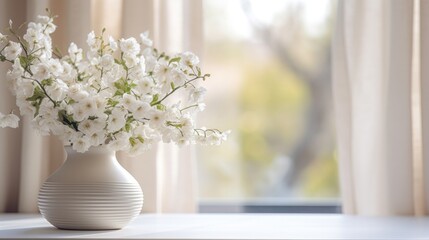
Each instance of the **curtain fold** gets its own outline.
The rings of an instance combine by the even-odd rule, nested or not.
[[[421,195],[418,187],[423,185],[423,179],[417,177],[419,169],[415,169],[417,143],[413,137],[420,135],[418,125],[420,119],[415,119],[412,98],[415,94],[412,85],[417,75],[413,73],[413,67],[421,63],[414,52],[418,42],[414,37],[419,37],[419,29],[414,28],[416,23],[416,1],[400,0],[383,0],[379,1],[363,0],[339,1],[336,30],[333,40],[333,80],[338,142],[341,188],[344,212],[349,214],[372,215],[413,215],[418,214]],[[424,76],[416,81],[424,83]],[[428,124],[423,121],[425,128]]]
[[[192,50],[200,55],[202,35],[202,5],[200,0],[193,1],[190,5],[187,0],[125,0],[121,1],[113,0],[66,0],[62,1],[46,0],[37,1],[25,0],[0,0],[0,26],[6,27],[10,18],[18,25],[26,21],[34,20],[36,16],[45,14],[45,7],[59,17],[55,20],[58,28],[53,37],[53,42],[61,51],[66,51],[70,42],[74,42],[81,46],[86,45],[86,36],[92,30],[100,34],[102,28],[106,27],[106,34],[111,35],[116,38],[125,37],[138,37],[141,32],[148,30],[156,48],[171,52]],[[37,196],[39,187],[50,174],[61,165],[65,157],[61,142],[53,137],[42,137],[32,129],[30,119],[23,118],[19,129],[1,129],[0,134],[0,212],[37,212]],[[192,147],[179,149],[174,146],[159,144],[151,150],[137,157],[130,157],[123,153],[117,153],[118,160],[138,181],[142,187],[145,197],[143,212],[196,212],[196,200],[195,165]],[[0,91],[0,112],[7,112],[15,108],[14,99],[7,89],[2,87]],[[0,65],[0,80],[5,80],[8,67]],[[190,48],[195,43],[196,49]]]

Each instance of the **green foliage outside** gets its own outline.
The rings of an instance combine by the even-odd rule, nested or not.
[[[287,157],[303,130],[305,114],[309,96],[305,84],[273,57],[265,58],[255,62],[246,50],[246,46],[231,43],[212,46],[208,49],[214,49],[207,53],[218,69],[233,65],[235,70],[241,73],[242,82],[236,96],[225,94],[208,103],[213,111],[205,112],[203,122],[208,124],[215,123],[225,128],[232,128],[234,136],[237,136],[235,145],[227,142],[222,148],[206,148],[201,150],[202,157],[205,165],[204,178],[207,183],[203,184],[205,188],[201,190],[201,195],[210,198],[248,198],[269,197],[264,190],[270,184],[267,180],[272,169],[274,160],[280,156]],[[297,197],[310,197],[318,198],[338,196],[337,165],[332,149],[327,149],[325,154],[318,156],[308,168],[300,176]],[[213,72],[213,78],[208,81],[219,81],[222,85],[222,79],[216,79],[216,72]],[[222,122],[218,118],[220,113],[222,113]]]

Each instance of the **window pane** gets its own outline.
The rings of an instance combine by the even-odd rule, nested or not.
[[[338,197],[337,167],[334,151],[333,109],[331,96],[330,61],[330,52],[331,24],[333,5],[330,0],[284,0],[248,1],[232,0],[228,1],[204,0],[205,42],[204,69],[213,75],[205,84],[209,90],[206,99],[207,109],[199,120],[199,124],[233,130],[230,139],[219,147],[201,147],[198,151],[198,156],[201,200],[247,200],[252,199],[267,200],[275,198],[284,199],[322,199]]]

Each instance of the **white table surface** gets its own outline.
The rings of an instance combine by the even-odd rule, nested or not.
[[[205,214],[167,214],[163,215],[149,214],[143,214],[128,226],[121,230],[109,231],[75,231],[59,230],[53,227],[39,215],[11,214],[0,214],[0,238],[11,239],[21,239],[25,238],[36,239],[57,239],[61,238],[80,239],[429,239],[429,218],[398,217],[392,218],[361,217],[332,214]]]

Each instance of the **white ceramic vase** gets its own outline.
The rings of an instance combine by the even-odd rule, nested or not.
[[[65,147],[67,154],[67,159],[60,168],[53,173],[45,182],[39,191],[38,204],[41,214],[54,226],[61,229],[92,230],[96,230],[119,229],[123,227],[140,214],[143,203],[143,196],[142,191],[138,183],[118,162],[114,152],[101,147],[93,148],[84,153],[79,153],[75,151],[70,147]]]

